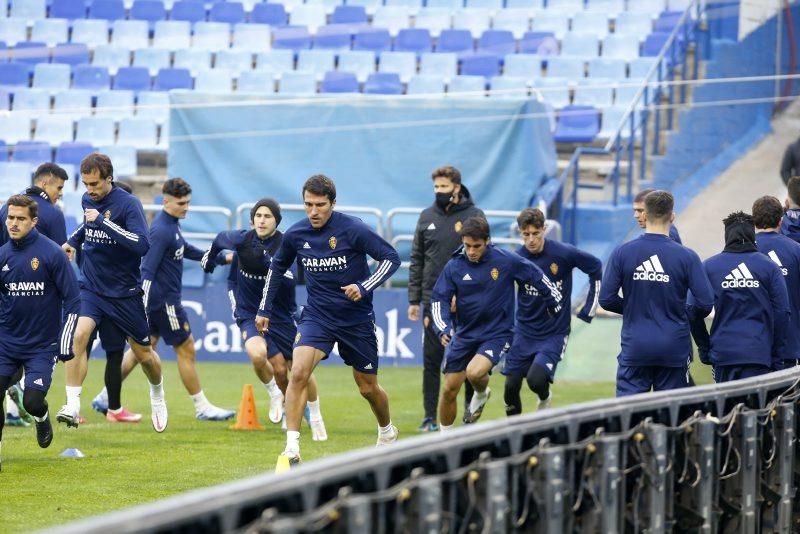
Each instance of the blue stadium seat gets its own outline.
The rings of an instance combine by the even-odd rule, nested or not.
[[[338,5],[334,10],[331,17],[331,24],[367,24],[368,20],[366,10],[363,6],[351,5]]]
[[[74,66],[89,63],[89,49],[84,43],[59,43],[54,47],[52,54],[52,62],[70,65]]]
[[[557,39],[561,40],[569,30],[569,15],[563,13],[551,12],[549,10],[542,12],[533,18],[531,27],[533,31],[548,32],[552,32]]]
[[[420,74],[444,77],[449,79],[457,75],[458,65],[458,58],[456,54],[443,52],[444,53],[426,53],[421,55],[420,60]]]
[[[238,77],[241,72],[252,70],[253,66],[253,55],[249,50],[235,49],[221,50],[215,54],[214,70],[223,70],[229,73],[234,77]]]
[[[148,21],[150,30],[153,30],[156,22],[165,20],[167,15],[164,3],[160,0],[134,0],[130,12],[130,19]]]
[[[50,17],[55,18],[72,20],[85,18],[87,13],[86,4],[84,0],[52,0],[50,7]]]
[[[46,44],[41,42],[18,42],[11,54],[13,60],[27,65],[29,72],[33,73],[33,69],[36,64],[49,62],[50,53]]]
[[[588,69],[588,76],[592,78],[605,78],[615,80],[626,78],[626,62],[623,60],[602,57],[604,58],[594,58],[589,60]]]
[[[230,47],[230,25],[226,23],[216,22],[205,22],[201,21],[194,24],[193,48],[202,50],[215,51],[226,49]]]
[[[28,66],[24,64],[12,61],[8,63],[0,63],[0,86],[15,87],[28,87],[29,83],[29,75]]]
[[[153,83],[153,91],[167,91],[179,89],[191,90],[193,87],[193,80],[190,71],[184,68],[162,68],[157,73]]]
[[[391,49],[391,37],[388,30],[380,28],[361,29],[354,35],[353,50],[360,50],[371,51],[378,53]]]
[[[265,24],[251,23],[241,23],[234,26],[232,49],[245,50],[251,53],[268,52],[271,48],[271,31],[269,26]]]
[[[629,77],[634,80],[643,79],[645,78],[656,63],[656,59],[651,57],[637,57],[630,61],[629,66]],[[653,79],[657,79],[655,75]]]
[[[562,41],[561,56],[572,56],[581,57],[587,59],[599,56],[598,40],[595,34],[578,34],[571,32],[566,34]]]
[[[137,152],[135,147],[126,145],[114,145],[109,143],[107,146],[98,146],[97,151],[106,155],[112,160],[114,167],[116,177],[129,177],[137,174]]]
[[[156,22],[154,27],[153,48],[161,48],[169,50],[179,50],[191,47],[191,23],[187,21],[169,20],[167,21],[160,21]]]
[[[336,6],[340,5],[341,1],[339,0],[307,0],[306,4],[310,4],[322,6],[327,14],[331,14]],[[287,7],[290,13],[293,10],[297,3],[303,3],[298,0],[293,0],[293,2],[289,2],[286,7]]]
[[[514,77],[505,75],[494,77],[490,80],[490,87],[489,96],[495,98],[524,98],[528,96],[529,88],[528,78],[522,77]]]
[[[605,140],[610,139],[616,132],[627,110],[627,106],[614,106],[603,110],[601,120],[601,130],[597,133],[597,138]],[[631,133],[630,120],[629,116],[621,130],[622,138],[629,138]],[[638,123],[639,117],[639,113],[634,113],[634,121]]]
[[[9,144],[13,144],[22,141],[30,140],[31,134],[30,122],[12,114],[7,115],[0,115],[0,137]]]
[[[569,81],[565,78],[547,77],[543,78],[535,79],[533,87],[540,92],[545,102],[555,108],[567,107],[570,103]]]
[[[265,93],[274,93],[275,89],[275,77],[273,72],[265,70],[260,71],[248,71],[241,74],[237,81],[237,91],[242,92]]]
[[[311,72],[315,74],[318,80],[322,80],[326,72],[334,70],[335,66],[336,56],[334,50],[314,49],[309,50],[302,50],[298,53],[297,60],[297,71]]]
[[[493,19],[493,28],[499,30],[507,30],[511,31],[516,39],[522,39],[523,35],[530,29],[530,17],[525,9],[514,8],[516,9],[505,9],[497,11]]]
[[[474,42],[471,34],[468,30],[456,29],[451,30],[443,30],[440,35],[436,45],[436,52],[447,53],[458,53],[471,52],[474,48]]]
[[[119,130],[117,144],[134,146],[138,150],[155,150],[157,146],[157,125],[152,119],[136,117],[123,119],[119,123]]]
[[[492,77],[500,74],[500,67],[501,59],[498,55],[483,53],[476,53],[463,56],[461,60],[461,75]]]
[[[368,14],[374,14],[378,8],[382,6],[383,2],[382,0],[347,0],[347,4],[353,6],[364,7]]]
[[[209,21],[214,22],[222,22],[230,24],[231,26],[245,21],[245,10],[243,4],[239,2],[224,1],[212,4],[209,14]]]
[[[521,39],[519,49],[520,53],[524,53],[535,54],[543,56],[548,55],[556,55],[560,52],[558,42],[553,32],[547,31],[531,31],[525,33]]]
[[[537,12],[543,8],[542,1],[540,0],[506,0],[506,9],[522,9],[526,10],[529,14],[529,16],[535,12]]]
[[[407,28],[399,31],[395,40],[395,44],[394,49],[400,52],[404,51],[409,52],[413,52],[419,55],[425,52],[432,52],[432,39],[429,30],[422,28]]]
[[[516,52],[516,43],[512,32],[507,30],[485,30],[481,36],[478,45],[478,51],[503,56],[507,54],[512,54]]]
[[[466,0],[466,8],[473,8],[488,9],[492,11],[502,11],[503,7],[503,0]]]
[[[277,49],[266,53],[258,54],[256,58],[256,70],[266,70],[278,74],[294,70],[294,53],[290,50],[281,50]]]
[[[113,90],[128,90],[136,92],[150,90],[151,82],[151,78],[148,69],[143,67],[120,67],[117,72],[114,78],[113,85]]]
[[[59,43],[65,43],[68,41],[69,27],[68,21],[63,19],[42,19],[34,21],[31,33],[31,41],[43,42],[52,48]]]
[[[409,9],[409,14],[415,16],[423,3],[421,0],[385,0],[385,6],[392,7],[403,7]]]
[[[680,11],[665,11],[660,13],[654,24],[654,31],[661,32],[671,33],[679,23],[683,13]]]
[[[581,58],[569,57],[549,57],[547,64],[547,77],[558,77],[565,78],[569,80],[576,80],[584,78],[584,65],[585,61]]]
[[[451,28],[452,16],[450,9],[442,8],[427,7],[419,10],[415,18],[415,27],[428,29],[433,37],[438,37],[440,33],[444,30]]]
[[[12,103],[12,114],[18,117],[26,117],[29,119],[35,119],[39,117],[50,113],[50,94],[46,91],[37,89],[16,90]]]
[[[468,9],[462,9],[455,12],[453,16],[453,28],[460,29],[466,29],[474,36],[478,36],[485,31],[489,29],[491,16],[489,10],[485,9],[472,8]]]
[[[393,36],[396,36],[400,30],[410,27],[409,19],[410,13],[410,9],[404,6],[379,6],[376,10],[372,22],[373,26],[387,28]]]
[[[25,162],[7,162],[5,161],[0,164],[0,191],[4,197],[10,196],[30,186],[32,171],[31,165]],[[8,159],[7,152],[4,157]]]
[[[310,48],[311,42],[311,38],[308,29],[303,26],[290,26],[286,27],[276,28],[273,31],[273,49],[288,49],[298,51],[304,49]]]
[[[55,163],[63,165],[71,165],[78,168],[83,158],[95,151],[95,147],[89,143],[79,142],[65,142],[58,145],[55,151]]]
[[[48,143],[40,141],[27,141],[23,140],[18,142],[14,148],[11,160],[17,162],[26,162],[36,166],[42,163],[52,161],[52,151],[51,147]]]
[[[46,115],[37,119],[34,140],[44,142],[51,146],[57,146],[63,142],[71,142],[73,139],[73,131],[74,125],[71,117],[60,115]]]
[[[641,56],[645,57],[657,57],[665,46],[670,36],[668,33],[655,32],[646,36],[642,46]],[[669,60],[669,51],[666,56]]]
[[[575,89],[573,101],[574,105],[587,105],[602,109],[600,110],[613,106],[613,89],[614,81],[609,79],[586,79],[579,82]]]
[[[81,89],[70,89],[57,92],[54,96],[54,103],[52,112],[61,116],[68,117],[74,122],[83,116],[88,116],[92,114],[92,103],[93,95],[92,91]]]
[[[203,3],[189,0],[179,0],[174,3],[170,13],[170,19],[178,21],[186,21],[192,24],[206,20],[206,11]]]
[[[112,118],[104,117],[85,117],[78,120],[75,141],[88,143],[96,146],[114,144],[115,140],[115,122]]]
[[[506,56],[504,63],[504,71],[502,75],[512,77],[523,78],[529,81],[541,77],[541,71],[542,57],[537,55],[529,54],[517,54]]]
[[[110,77],[109,70],[105,67],[89,65],[77,65],[73,70],[73,88],[77,89],[98,90],[110,89]]]
[[[149,29],[147,21],[121,20],[117,20],[112,23],[111,45],[122,48],[126,48],[129,50],[133,50],[141,48],[147,48],[149,45]]]
[[[639,56],[639,40],[637,36],[633,35],[622,35],[614,33],[609,35],[603,40],[602,55],[605,58],[611,58],[629,61]]]
[[[158,124],[163,124],[167,122],[169,118],[169,95],[165,92],[159,92],[145,91],[138,94],[136,112],[136,116],[142,118],[151,118]]]
[[[165,49],[151,48],[144,48],[133,51],[133,66],[142,67],[147,67],[151,75],[155,75],[160,68],[170,67],[170,51]]]
[[[547,0],[547,10],[556,13],[562,13],[570,15],[583,9],[584,7],[584,0]]]
[[[360,82],[364,82],[369,75],[375,72],[375,56],[373,52],[369,51],[344,51],[339,54],[338,70],[355,74],[357,78]]]
[[[453,77],[448,84],[448,94],[469,93],[469,96],[483,97],[486,87],[486,80],[483,76],[465,75],[462,75]]]
[[[9,90],[7,89],[0,88],[0,115],[10,110],[11,94]]]
[[[444,96],[445,90],[445,84],[444,80],[441,76],[429,75],[418,75],[413,77],[412,77],[407,86],[406,94],[413,95]]]
[[[630,35],[642,38],[652,31],[652,21],[650,12],[635,12],[627,11],[619,14],[615,20],[615,35]]]
[[[407,83],[410,78],[416,74],[417,68],[417,56],[412,52],[385,52],[381,54],[379,62],[379,72],[384,72],[397,73],[403,83]]]
[[[320,86],[320,93],[359,93],[359,85],[355,73],[340,71],[330,71],[325,74]]]
[[[130,51],[126,48],[121,48],[108,45],[105,45],[95,48],[92,65],[108,68],[109,71],[113,76],[119,68],[130,66]]]
[[[8,48],[5,42],[1,41],[0,42],[0,63],[6,62],[9,61],[10,57],[10,52],[9,54]]]
[[[100,117],[107,117],[115,119],[130,117],[134,115],[135,105],[135,96],[133,91],[116,90],[114,91],[103,91],[98,94],[95,109],[95,116]]]
[[[175,52],[173,66],[177,68],[183,68],[188,69],[194,75],[201,71],[211,69],[211,62],[212,56],[210,51],[191,48],[180,49]]]
[[[306,26],[311,33],[315,33],[317,28],[326,24],[326,14],[324,6],[312,4],[301,4],[293,8],[290,14],[289,20],[291,25],[296,26]]]
[[[78,19],[73,22],[71,40],[71,42],[83,43],[92,48],[103,45],[107,45],[109,41],[109,28],[108,21],[104,20],[88,19]]]
[[[47,5],[45,0],[11,0],[10,5],[9,17],[25,20],[28,26],[33,25],[34,21],[47,18]]]
[[[380,72],[371,74],[367,79],[364,86],[364,94],[370,94],[399,95],[403,94],[403,85],[397,73]]]
[[[350,49],[352,37],[350,26],[341,24],[332,24],[319,27],[314,38],[314,48],[319,49],[337,50]]]
[[[464,0],[426,0],[426,6],[431,8],[442,9],[446,9],[452,11],[462,8],[464,5]]]
[[[71,78],[71,66],[63,64],[53,64],[41,63],[34,66],[33,81],[32,86],[35,88],[48,90],[52,92],[59,90],[65,90],[70,88]]]
[[[621,12],[625,11],[625,0],[587,0],[586,12],[594,14],[601,14],[613,19]]]
[[[122,19],[125,19],[125,8],[122,0],[93,0],[89,6],[89,13],[88,17],[92,19],[103,19],[109,21],[114,21]]]
[[[266,24],[272,26],[285,26],[288,22],[288,16],[283,5],[279,3],[257,3],[254,6],[250,16],[250,21],[253,23]]]
[[[553,139],[557,142],[574,143],[584,143],[593,141],[599,132],[600,126],[599,114],[598,110],[590,106],[566,106],[560,110],[557,124]]]
[[[4,42],[9,46],[13,46],[19,43],[25,42],[27,39],[27,28],[25,22],[23,21],[12,19],[0,19],[0,41]]]
[[[316,79],[314,73],[294,72],[286,72],[280,78],[278,86],[278,92],[282,94],[299,95],[312,95],[316,94]]]
[[[571,32],[578,34],[591,34],[598,40],[605,38],[608,33],[608,15],[594,12],[581,12],[573,15],[571,26]]]

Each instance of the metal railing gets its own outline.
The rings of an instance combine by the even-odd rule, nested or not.
[[[462,427],[451,432],[412,438],[382,449],[369,448],[315,460],[283,474],[265,474],[54,528],[59,533],[152,532],[384,532],[533,532],[549,534],[568,532],[698,532],[793,532],[800,515],[793,502],[799,484],[795,471],[800,448],[796,439],[800,393],[800,367],[745,380],[585,403]]]

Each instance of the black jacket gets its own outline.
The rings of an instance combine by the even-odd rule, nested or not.
[[[782,160],[780,173],[785,184],[788,184],[789,179],[793,176],[800,175],[800,140],[799,140],[787,146]]]
[[[425,209],[420,215],[416,228],[411,254],[408,291],[409,304],[430,303],[432,289],[445,265],[449,260],[456,249],[461,245],[460,228],[464,221],[473,216],[484,216],[483,212],[475,206],[467,188],[462,184],[459,204],[453,206],[446,212],[435,204]]]

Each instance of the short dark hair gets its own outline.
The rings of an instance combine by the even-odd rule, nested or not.
[[[452,166],[448,165],[446,166],[442,166],[435,169],[432,174],[432,179],[434,180],[437,178],[445,178],[449,180],[454,184],[461,184],[461,174],[459,170]]]
[[[536,228],[543,228],[545,223],[545,217],[542,211],[537,208],[530,208],[530,207],[522,210],[517,217],[517,225],[520,230],[528,226],[533,226]]]
[[[336,188],[334,182],[328,177],[322,174],[316,174],[307,179],[302,189],[303,197],[306,191],[315,195],[321,196],[325,196],[333,203],[336,199]]]
[[[753,219],[752,215],[746,213],[741,211],[733,212],[723,219],[723,223],[725,227],[729,226],[729,225],[738,223],[743,224],[747,224],[754,227]]]
[[[67,181],[69,177],[66,171],[55,163],[48,162],[40,165],[33,174],[33,184],[40,180],[49,176],[52,176],[62,180]]]
[[[768,195],[761,197],[754,202],[752,208],[752,216],[754,225],[758,229],[764,229],[775,228],[779,226],[784,213],[783,206],[777,198]]]
[[[791,201],[796,205],[800,205],[800,176],[791,176],[787,184],[788,192],[788,196]]]
[[[655,191],[654,189],[650,188],[646,188],[639,191],[634,198],[633,202],[635,203],[639,203],[644,202],[645,197],[649,194]]]
[[[463,224],[459,234],[463,237],[469,237],[475,239],[479,239],[488,241],[490,238],[490,228],[488,222],[485,218],[478,216],[468,218]]]
[[[107,155],[95,152],[87,155],[81,162],[80,167],[80,174],[88,174],[96,170],[98,171],[102,179],[113,178],[113,166],[110,159]]]
[[[186,197],[192,193],[192,188],[184,179],[177,177],[176,178],[172,178],[165,181],[162,187],[162,194],[172,196],[178,198]]]
[[[674,199],[672,194],[666,191],[660,190],[656,190],[647,194],[644,199],[645,207],[645,212],[648,220],[655,222],[662,222],[669,219],[673,211],[674,205]]]
[[[6,202],[7,206],[23,207],[27,207],[31,219],[38,217],[38,205],[36,201],[29,197],[25,195],[12,195]]]
[[[117,187],[132,195],[133,195],[133,190],[130,184],[124,181],[115,181],[116,187]]]
[[[276,226],[280,225],[282,218],[280,206],[278,202],[271,198],[263,198],[258,201],[255,204],[251,209],[250,214],[250,222],[253,223],[257,210],[262,207],[266,207],[269,209],[276,221]]]

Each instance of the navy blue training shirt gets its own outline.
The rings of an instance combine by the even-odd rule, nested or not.
[[[786,333],[786,340],[785,355],[787,359],[800,359],[800,244],[790,238],[775,232],[757,232],[756,237],[756,244],[760,252],[767,255],[781,269],[787,288],[791,313]]]
[[[39,233],[47,237],[60,246],[67,241],[65,219],[62,211],[52,203],[50,198],[44,190],[36,186],[32,186],[23,193],[37,202],[38,208],[38,220],[36,227]],[[8,212],[7,205],[4,204],[0,209],[0,245],[5,244],[9,239],[7,228],[5,224]]]

